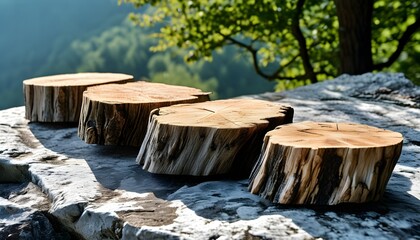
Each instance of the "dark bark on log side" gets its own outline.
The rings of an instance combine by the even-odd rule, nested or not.
[[[144,82],[135,82],[121,85],[112,84],[89,88],[84,92],[81,112],[78,130],[78,134],[81,139],[90,144],[113,145],[140,146],[147,131],[147,126],[149,118],[149,114],[155,109],[176,104],[201,102],[209,100],[209,93],[202,92],[201,90],[193,88],[156,83]]]
[[[25,117],[32,122],[78,122],[79,120],[83,92],[90,86],[112,83],[125,83],[133,79],[132,75],[107,73],[79,73],[77,74],[64,74],[30,79],[23,81],[23,87],[25,106]]]
[[[287,204],[302,204],[333,205],[341,203],[361,203],[379,200],[383,195],[385,188],[400,155],[402,147],[402,138],[401,134],[364,125],[352,124],[341,124],[323,123],[302,122],[281,126],[275,130],[268,132],[265,138],[261,154],[250,176],[249,190],[253,193],[276,203]]]
[[[258,157],[264,134],[279,124],[289,123],[292,119],[293,112],[292,108],[264,101],[245,99],[232,99],[228,100],[221,100],[196,104],[190,104],[173,106],[154,111],[151,115],[147,133],[137,158],[138,164],[144,164],[143,168],[152,173],[182,175],[204,176],[226,174],[233,177],[244,177],[248,176]]]

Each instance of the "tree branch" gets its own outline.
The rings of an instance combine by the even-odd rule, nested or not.
[[[398,58],[402,52],[404,48],[416,31],[420,29],[420,16],[418,16],[415,22],[407,27],[406,30],[398,41],[398,45],[397,48],[391,55],[386,62],[377,64],[374,64],[373,69],[374,70],[381,70],[384,68],[390,67]]]
[[[258,50],[252,47],[252,45],[248,45],[235,39],[230,36],[222,35],[224,34],[218,33],[221,35],[227,40],[236,45],[246,50],[251,53],[253,61],[253,65],[255,70],[257,74],[268,80],[273,81],[271,80],[279,79],[278,75],[281,71],[281,67],[280,67],[272,74],[268,74],[264,73],[258,63],[258,58],[257,53],[258,55]]]
[[[281,68],[283,68],[287,67],[293,63],[300,55],[295,55],[291,60],[286,63],[282,65],[281,64]]]
[[[316,83],[317,81],[316,75],[313,69],[313,66],[311,65],[305,38],[300,28],[300,17],[303,11],[303,6],[305,2],[305,0],[298,0],[296,8],[296,12],[292,19],[292,33],[298,42],[299,48],[299,52],[301,59],[302,57],[303,66],[305,71],[305,75],[311,80],[311,83]]]
[[[282,76],[278,75],[276,79],[281,80],[307,80],[308,78],[306,74],[302,74],[304,75],[300,75],[292,77]]]

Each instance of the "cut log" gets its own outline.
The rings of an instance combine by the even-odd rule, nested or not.
[[[248,176],[257,159],[265,133],[281,124],[292,122],[293,111],[291,107],[260,100],[242,99],[232,99],[192,104],[185,104],[157,109],[151,115],[147,133],[136,160],[140,164],[144,164],[143,168],[149,172],[163,174],[205,176],[223,174],[230,174],[236,177]]]
[[[76,74],[66,74],[42,77],[30,79],[23,81],[23,85],[25,108],[25,115],[27,119],[33,122],[78,122],[82,103],[82,95],[88,86],[92,86],[110,83],[125,83],[132,80],[133,76],[124,74],[108,73],[78,73]]]
[[[261,154],[251,174],[249,189],[252,193],[257,194],[275,203],[288,204],[302,204],[333,205],[341,203],[360,203],[378,201],[384,193],[387,183],[397,162],[401,152],[403,139],[400,133],[390,131],[364,125],[349,123],[330,123],[303,122],[280,126],[266,134]]]
[[[173,104],[203,102],[209,100],[209,93],[194,88],[139,81],[141,82],[137,82],[124,84],[112,84],[90,87],[83,93],[83,101],[78,131],[78,136],[88,144],[115,145],[140,146],[146,134],[150,111],[156,108],[173,105]]]

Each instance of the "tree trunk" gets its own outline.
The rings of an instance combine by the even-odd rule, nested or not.
[[[249,189],[252,193],[257,194],[275,203],[288,204],[306,204],[333,205],[341,203],[360,203],[379,200],[385,190],[388,181],[396,164],[401,152],[403,139],[402,134],[364,125],[345,123],[326,123],[302,122],[282,126],[267,133],[260,157],[251,175]]]
[[[25,105],[25,115],[27,119],[33,122],[78,122],[82,103],[82,96],[87,87],[103,84],[112,83],[125,83],[132,80],[133,76],[124,74],[106,73],[79,73],[77,74],[66,74],[43,77],[30,79],[23,81],[23,86]]]
[[[222,174],[229,174],[235,177],[248,177],[250,172],[256,161],[260,152],[263,138],[266,132],[281,124],[290,123],[293,117],[293,109],[287,106],[259,100],[245,99],[231,99],[192,104],[177,105],[160,109],[151,114],[148,130],[137,159],[137,163],[144,164],[143,168],[150,172],[163,174],[186,175],[204,176]]]
[[[110,84],[87,88],[83,95],[83,101],[80,119],[79,123],[78,134],[81,139],[90,144],[140,146],[146,133],[150,113],[153,109],[176,104],[201,102],[209,100],[209,94],[198,89],[180,86],[175,86],[157,83],[143,82],[142,81],[124,84]]]
[[[371,41],[372,36],[371,33],[372,16],[373,8],[373,0],[335,0],[335,2],[339,24],[339,35],[340,57],[340,72],[353,75],[362,74],[373,70],[372,48]]]

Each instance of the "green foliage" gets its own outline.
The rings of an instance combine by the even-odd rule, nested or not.
[[[262,80],[252,69],[252,63],[240,52],[230,47],[214,53],[213,62],[199,61],[189,64],[185,63],[183,57],[189,51],[169,49],[164,53],[156,53],[148,50],[158,43],[150,34],[159,30],[160,25],[149,29],[135,27],[129,22],[124,20],[133,8],[126,6],[116,7],[116,2],[111,1],[93,0],[83,3],[79,0],[63,2],[55,2],[51,0],[40,0],[35,4],[20,1],[4,0],[0,9],[0,26],[2,33],[0,40],[0,51],[2,55],[0,62],[0,109],[23,104],[22,87],[22,80],[40,76],[87,71],[110,72],[121,72],[134,75],[136,79],[146,78],[155,81],[198,87],[206,91],[214,92],[212,98],[227,98],[245,94],[254,94],[259,92],[270,91],[274,90],[274,84]],[[147,7],[140,10],[152,13]]]
[[[283,61],[288,61],[284,59],[276,59],[277,53],[281,51],[283,56],[296,54],[296,48],[292,47],[297,44],[292,41],[278,41],[281,39],[287,39],[291,33],[282,30],[287,28],[290,16],[292,14],[291,7],[283,6],[283,10],[272,1],[179,1],[175,0],[169,1],[154,1],[128,0],[138,6],[143,6],[149,3],[157,8],[149,14],[139,14],[130,16],[133,21],[141,26],[149,26],[159,23],[165,23],[160,30],[160,32],[154,35],[159,38],[159,44],[151,49],[157,51],[162,51],[171,47],[176,46],[191,50],[186,57],[187,60],[192,61],[196,60],[200,58],[211,59],[213,51],[218,49],[226,44],[226,36],[232,36],[237,37],[245,42],[252,40],[261,45],[259,52],[260,62],[263,66],[267,66],[271,62],[278,60]],[[166,22],[168,18],[172,21]]]
[[[134,27],[126,22],[121,26],[115,26],[97,35],[84,40],[76,40],[70,46],[69,50],[51,59],[47,68],[51,70],[57,67],[71,66],[72,72],[103,72],[107,71],[128,73],[134,75],[136,79],[149,79],[153,82],[161,82],[171,84],[196,87],[206,91],[213,92],[212,98],[227,98],[245,94],[249,94],[266,91],[273,91],[274,85],[261,80],[252,69],[251,63],[239,53],[232,48],[228,48],[214,54],[214,61],[208,62],[201,60],[186,64],[182,56],[186,54],[185,50],[168,49],[163,53],[154,53],[148,50],[156,41],[149,36],[149,32],[144,29]]]
[[[415,1],[381,0],[375,2],[374,6],[373,29],[372,33],[373,35],[373,47],[374,59],[377,62],[383,62],[387,60],[387,56],[391,55],[393,51],[397,48],[398,40],[402,35],[407,27],[415,22],[416,18],[420,15],[420,4]],[[420,33],[416,33],[417,37]]]
[[[413,41],[408,44],[399,59],[389,70],[397,72],[403,72],[408,79],[412,80],[415,84],[420,85],[420,48],[420,34],[416,34],[413,38]]]
[[[277,90],[289,89],[309,82],[305,80],[305,71],[300,53],[300,46],[293,31],[296,17],[298,0],[275,1],[271,0],[252,1],[240,0],[200,0],[194,1],[172,0],[121,0],[140,8],[136,14],[131,14],[131,19],[140,26],[147,26],[151,28],[135,28],[123,20],[133,9],[129,5],[116,7],[116,2],[102,0],[55,2],[51,0],[40,0],[35,4],[22,1],[2,0],[0,11],[0,26],[2,33],[0,40],[0,70],[0,109],[23,104],[22,80],[38,76],[85,71],[122,72],[134,75],[137,79],[146,78],[155,81],[194,86],[216,93],[219,99],[273,90],[274,85],[262,78],[279,79]],[[330,0],[306,0],[297,22],[304,37],[311,63],[319,80],[336,76],[339,63],[338,23],[334,2]],[[386,63],[398,47],[401,39],[409,28],[419,21],[420,7],[418,1],[376,0],[372,20],[372,45],[373,59],[376,64]],[[385,70],[404,72],[408,78],[420,85],[420,34],[417,29],[405,46],[397,61]],[[261,70],[259,76],[254,69]],[[184,59],[192,63],[186,65]]]
[[[148,67],[150,77],[152,82],[157,82],[170,84],[175,85],[187,86],[192,87],[198,88],[204,91],[212,92],[211,98],[216,99],[217,97],[217,90],[218,80],[213,77],[209,79],[203,80],[201,78],[197,71],[194,70],[185,65],[172,63],[170,53],[164,54],[159,54],[152,57],[149,62]]]
[[[302,49],[296,36],[296,23],[303,35],[312,67],[319,80],[338,76],[339,52],[338,32],[339,26],[334,1],[324,0],[305,0],[303,7],[299,10],[297,0],[286,0],[282,1],[264,0],[260,1],[250,0],[200,0],[194,1],[172,0],[161,1],[157,0],[122,0],[141,9],[146,6],[155,7],[144,14],[131,14],[131,20],[139,26],[160,26],[160,31],[154,34],[159,40],[157,45],[152,48],[153,51],[162,51],[175,46],[189,51],[184,58],[188,61],[195,61],[199,59],[211,60],[214,55],[214,51],[222,48],[227,45],[233,44],[251,53],[254,66],[259,74],[270,80],[276,79],[289,81],[280,84],[277,88],[285,88],[294,84],[290,80],[309,79],[303,64]],[[409,25],[419,20],[420,12],[420,5],[415,1],[383,1],[375,1],[373,16],[372,48],[374,63],[380,63],[386,61],[397,48],[398,41],[406,30]],[[420,52],[414,43],[419,39],[419,31],[413,35],[413,40],[407,46],[400,59],[401,63],[393,65],[389,70],[406,72],[414,79],[419,77],[407,68],[405,63],[415,62],[419,58]]]
[[[267,91],[273,91],[275,83],[266,81],[253,70],[251,59],[250,59],[248,54],[240,51],[232,46],[228,46],[222,49],[224,50],[214,51],[211,62],[200,60],[196,62],[202,65],[200,72],[200,75],[205,79],[213,77],[219,80],[219,83],[217,93],[220,98],[228,98],[243,95],[259,93]]]
[[[79,63],[76,67],[75,72],[104,71],[128,73],[132,73],[138,78],[147,76],[147,71],[146,66],[148,61],[152,54],[148,50],[153,42],[148,35],[139,29],[133,27],[128,23],[126,23],[121,26],[116,26],[86,40],[76,40],[71,45],[71,50],[80,58]]]
[[[372,49],[374,61],[379,63],[386,62],[387,58],[398,48],[398,39],[400,39],[406,30],[408,26],[419,20],[420,16],[420,3],[416,1],[382,0],[375,2],[374,9],[372,40],[373,47]],[[411,42],[408,42],[398,60],[390,67],[386,69],[395,72],[403,72],[411,80],[420,85],[420,33],[418,30],[411,38]]]
[[[172,0],[168,1],[158,1],[126,0],[140,7],[149,4],[155,7],[155,11],[151,11],[147,14],[132,14],[131,19],[140,26],[151,26],[158,24],[167,23],[160,28],[160,32],[154,35],[159,38],[159,44],[152,49],[156,51],[161,51],[174,46],[189,49],[189,53],[186,57],[187,60],[210,59],[214,50],[219,49],[233,40],[245,45],[250,46],[257,50],[257,64],[267,72],[271,63],[279,66],[283,77],[290,79],[305,74],[299,54],[299,46],[292,32],[292,19],[295,13],[295,1],[215,1],[211,0],[193,1]],[[324,78],[336,75],[337,43],[336,31],[330,31],[339,27],[335,15],[333,2],[324,0],[306,4],[300,23],[303,27],[303,34],[310,37],[306,39],[310,55],[313,60],[314,70],[322,74]],[[172,19],[168,23],[167,19]]]

